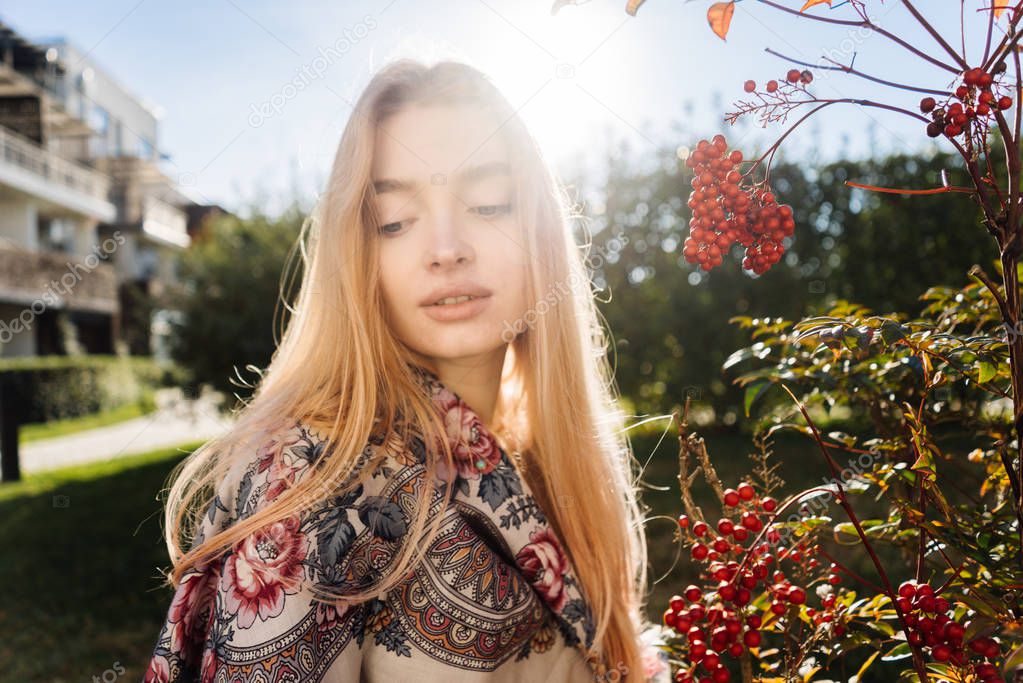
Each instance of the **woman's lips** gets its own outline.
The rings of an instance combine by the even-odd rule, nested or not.
[[[475,297],[462,303],[438,305],[428,305],[422,307],[426,314],[433,319],[442,322],[450,322],[459,321],[471,318],[479,314],[489,306],[492,296]]]

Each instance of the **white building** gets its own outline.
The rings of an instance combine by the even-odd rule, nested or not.
[[[0,21],[0,357],[73,353],[112,353],[121,342],[134,354],[146,355],[164,346],[152,336],[154,318],[163,320],[167,312],[149,309],[146,297],[158,297],[168,283],[175,281],[174,255],[189,246],[189,208],[196,206],[159,167],[158,115],[66,40],[52,39],[30,42]]]

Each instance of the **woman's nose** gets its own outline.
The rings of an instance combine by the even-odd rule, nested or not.
[[[451,211],[445,211],[434,214],[428,234],[428,242],[425,255],[429,267],[436,269],[469,262],[473,256],[472,246],[466,241],[463,229]]]

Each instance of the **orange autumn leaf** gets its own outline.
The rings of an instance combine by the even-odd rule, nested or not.
[[[643,4],[645,0],[627,0],[626,11],[630,16],[635,16],[638,9]]]
[[[1008,0],[994,0],[993,6],[994,16],[997,20],[1001,15],[1007,7],[1008,3]]]
[[[826,4],[831,8],[831,0],[807,0],[803,6],[800,10],[802,12],[814,6],[821,4]]]
[[[724,40],[726,38],[734,12],[734,0],[727,2],[719,2],[714,4],[708,9],[707,16],[708,22],[714,33]]]

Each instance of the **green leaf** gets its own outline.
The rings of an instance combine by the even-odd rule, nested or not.
[[[746,387],[744,399],[744,409],[746,417],[750,417],[750,409],[752,405],[756,400],[761,395],[771,386],[771,382],[764,380],[752,383]]]
[[[867,623],[870,627],[886,636],[891,637],[893,636],[895,632],[894,628],[890,623],[883,621],[871,621]]]
[[[743,348],[731,354],[722,365],[722,369],[726,370],[739,363],[755,356],[755,351],[751,348]]]
[[[860,679],[878,656],[881,652],[877,649],[864,663],[860,668],[855,676],[855,680],[860,680]]]
[[[1023,645],[1015,649],[1006,659],[1003,668],[1003,670],[1007,675],[1021,666],[1023,666]]]
[[[930,450],[926,448],[921,448],[919,456],[911,467],[912,471],[920,472],[932,478],[936,476],[934,464],[933,455]]]
[[[997,374],[997,367],[989,361],[984,360],[979,363],[979,383],[985,383]]]
[[[882,661],[895,661],[907,658],[912,656],[912,652],[908,643],[904,642],[897,645],[890,650],[882,657]]]
[[[916,672],[912,669],[906,669],[901,673],[897,679],[898,683],[920,683],[919,678]]]
[[[991,606],[987,601],[965,591],[958,597],[967,605],[979,613],[987,616],[996,621],[1000,620],[1000,616]],[[971,591],[976,591],[976,588],[972,588]]]
[[[906,338],[907,334],[906,328],[894,321],[887,319],[881,324],[881,332],[882,338],[886,344],[891,344],[902,339]]]
[[[840,431],[832,431],[827,434],[828,437],[843,444],[848,447],[850,447],[854,445],[856,441],[856,437]]]

